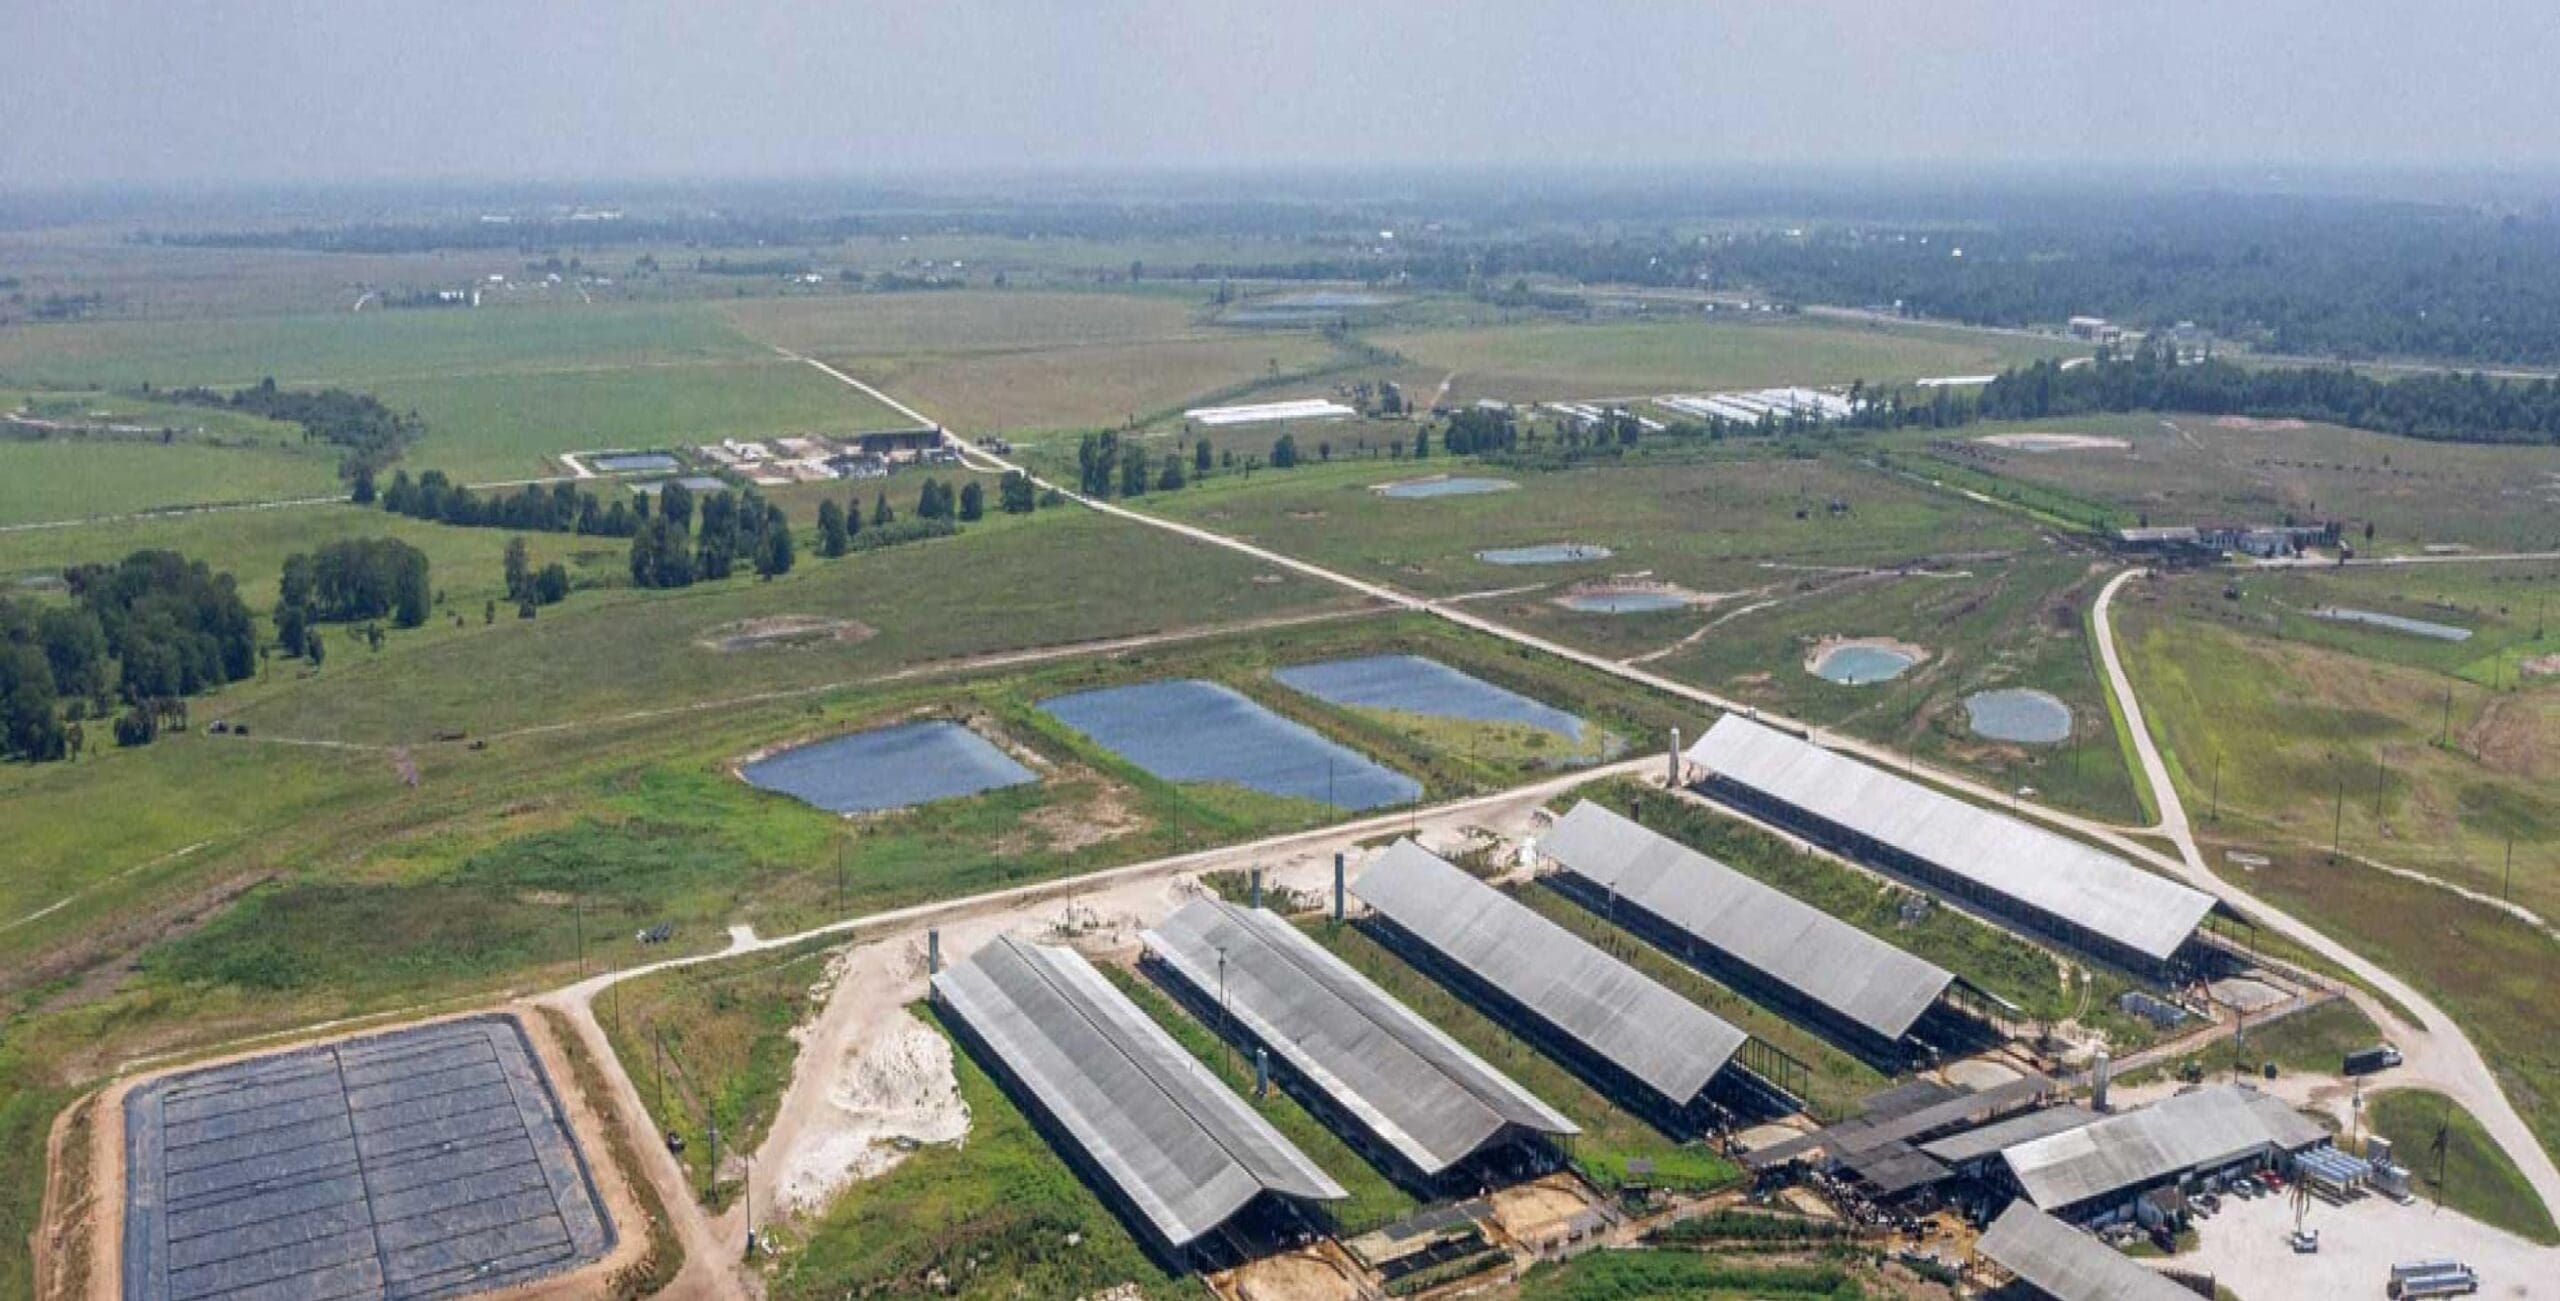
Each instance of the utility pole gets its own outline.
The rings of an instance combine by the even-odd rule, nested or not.
[[[2342,776],[2337,783],[2336,805],[2333,814],[2333,841],[2330,860],[2334,865],[2339,854],[2342,842],[2342,831],[2344,780]]]
[[[2502,900],[2511,902],[2512,871],[2514,838],[2511,831],[2507,837],[2502,888]]]
[[[846,840],[844,835],[840,832],[836,842],[836,904],[835,913],[840,919],[844,914],[845,902],[844,898],[846,866]]]
[[[2375,780],[2373,792],[2373,815],[2378,824],[2382,816],[2382,802],[2384,790],[2385,771],[2382,758],[2378,753],[2376,757]]]
[[[2440,730],[2439,748],[2449,748],[2449,735],[2450,713],[2453,692],[2449,685],[2446,690],[2443,709],[2443,719]]]

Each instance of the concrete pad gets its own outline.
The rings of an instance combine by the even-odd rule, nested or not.
[[[2225,1198],[2221,1212],[2198,1223],[2199,1247],[2168,1262],[2180,1268],[2212,1273],[2218,1282],[2249,1301],[2294,1297],[2331,1298],[2381,1296],[2393,1263],[2446,1256],[2463,1260],[2479,1273],[2483,1298],[2560,1298],[2560,1250],[2540,1247],[2424,1201],[2405,1207],[2384,1198],[2370,1196],[2340,1207],[2314,1201],[2304,1219],[2305,1227],[2320,1230],[2319,1252],[2297,1256],[2285,1241],[2295,1219],[2289,1196],[2271,1196],[2250,1200]]]

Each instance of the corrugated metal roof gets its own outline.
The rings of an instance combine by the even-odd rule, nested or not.
[[[1992,812],[1730,713],[1721,718],[1687,753],[1687,759],[1711,772],[1906,853],[1989,890],[2113,940],[2154,960],[2165,961],[2186,941],[2214,905],[2210,896],[2140,869],[2117,857],[2008,816]]]
[[[2235,1085],[2222,1085],[2176,1096],[2069,1131],[2023,1142],[2004,1150],[2001,1156],[2035,1205],[2054,1211],[2184,1171],[2226,1165],[2268,1145],[2290,1152],[2326,1140],[2326,1132],[2279,1099]]]
[[[1952,982],[1953,975],[1862,930],[1587,800],[1576,807],[1539,841],[1539,849],[1575,875],[1649,913],[1748,968],[1886,1040],[1900,1040]]]
[[[1210,1002],[1223,998],[1226,1011],[1377,1137],[1425,1173],[1435,1175],[1465,1159],[1509,1126],[1553,1134],[1578,1134],[1578,1127],[1408,1009],[1276,914],[1203,898],[1190,904],[1141,937],[1163,962]]]
[[[1351,888],[1363,902],[1569,1037],[1678,1105],[1691,1103],[1747,1039],[1739,1030],[1407,839],[1390,848]]]
[[[1265,1191],[1312,1200],[1342,1199],[1348,1194],[1075,952],[1000,937],[972,958],[933,977],[934,991],[1004,1063],[1166,1241],[1179,1248],[1215,1228]]]
[[[2015,1276],[2058,1301],[2196,1301],[2195,1294],[2130,1259],[2091,1236],[2071,1228],[2025,1202],[2014,1202],[1980,1237],[1976,1251],[2000,1264]]]
[[[1959,1165],[2032,1140],[2080,1128],[2098,1121],[2098,1115],[2076,1105],[2064,1105],[2025,1114],[1921,1145],[1920,1150],[1950,1165]]]

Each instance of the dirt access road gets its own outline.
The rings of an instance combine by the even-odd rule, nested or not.
[[[2123,710],[2161,818],[2150,828],[2127,828],[2055,810],[1951,772],[1928,767],[1884,747],[1774,715],[1700,688],[1519,630],[1460,608],[1326,568],[1218,532],[1089,497],[1030,475],[1035,482],[1093,510],[1234,552],[1350,590],[1382,603],[1423,613],[1714,709],[1770,719],[1801,730],[1817,744],[1881,764],[2106,844],[2126,856],[2168,871],[2248,913],[2397,999],[2422,1023],[2414,1028],[2361,990],[2351,994],[2380,1025],[2399,1034],[2407,1061],[2402,1080],[2441,1089],[2473,1111],[2523,1171],[2554,1216],[2560,1216],[2560,1173],[2494,1080],[2478,1050],[2449,1016],[2402,980],[2300,920],[2271,907],[2215,876],[2204,863],[2182,804],[2153,743],[2115,645],[2108,611],[2114,596],[2139,570],[2119,574],[2102,589],[2093,617],[2110,690]],[[826,364],[776,348],[784,356],[802,361],[927,425],[942,427],[929,417]],[[1023,467],[953,436],[964,456],[999,473],[1030,473]],[[2137,833],[2164,836],[2179,849],[2175,858],[2131,838]]]
[[[2157,831],[2178,848],[2176,859],[2146,851],[2145,860],[2173,867],[2181,877],[2349,971],[2407,1008],[2422,1024],[2412,1028],[2379,1001],[2353,989],[2350,994],[2402,1050],[2406,1061],[2395,1083],[2405,1087],[2426,1085],[2448,1094],[2473,1113],[2524,1174],[2548,1210],[2560,1217],[2560,1173],[2501,1089],[2478,1050],[2449,1015],[2406,982],[2309,925],[2224,882],[2208,868],[2177,789],[2157,747],[2123,664],[2112,626],[2112,602],[2125,585],[2148,571],[2136,569],[2117,574],[2102,588],[2093,609],[2093,624],[2108,684],[2126,720],[2142,770],[2161,815]]]

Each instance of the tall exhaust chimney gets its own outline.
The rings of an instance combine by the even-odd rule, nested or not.
[[[2111,1062],[2108,1053],[2101,1051],[2095,1055],[2093,1067],[2092,1109],[2102,1113],[2106,1111],[2111,1072]]]
[[[1682,751],[1680,730],[1675,725],[1670,732],[1670,737],[1666,778],[1666,789],[1674,789],[1679,788]]]
[[[1332,920],[1338,924],[1344,919],[1345,907],[1346,873],[1346,855],[1338,851],[1334,857]]]
[[[1255,1050],[1255,1095],[1258,1099],[1268,1097],[1269,1083],[1269,1074],[1267,1054],[1263,1047],[1257,1046]]]
[[[928,930],[928,975],[937,975],[941,968],[941,949],[938,928]]]
[[[1251,871],[1250,906],[1258,911],[1262,906],[1262,882],[1263,874],[1261,868],[1256,868]]]

